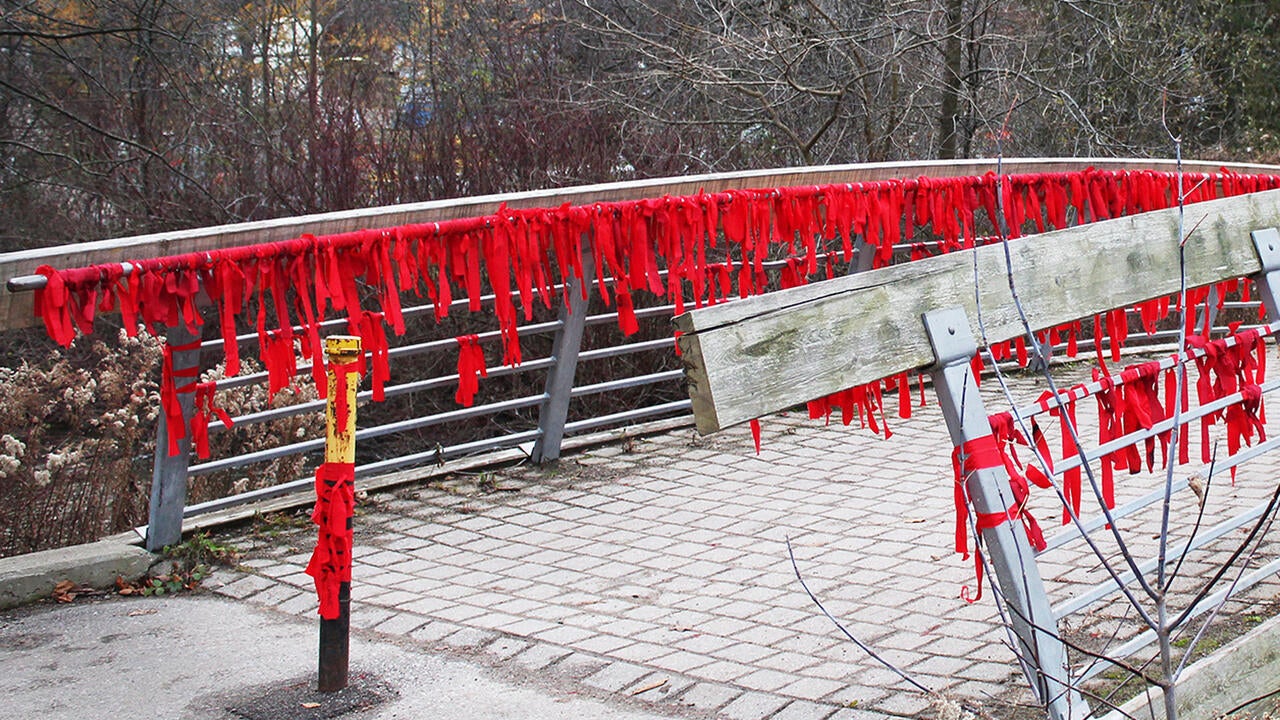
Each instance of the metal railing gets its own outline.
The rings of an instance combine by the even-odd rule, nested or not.
[[[469,407],[452,407],[447,398],[460,376],[438,370],[458,346],[448,325],[426,333],[423,328],[437,312],[430,302],[401,309],[417,338],[388,349],[398,371],[420,368],[422,373],[385,386],[387,400],[404,400],[403,411],[388,419],[365,411],[356,438],[365,447],[387,437],[449,427],[425,447],[399,447],[380,454],[362,453],[355,472],[362,477],[518,446],[536,463],[558,458],[564,437],[656,419],[689,415],[690,401],[682,397],[682,382],[668,321],[676,307],[668,301],[636,294],[635,316],[647,325],[641,339],[627,339],[613,329],[619,314],[603,305],[587,280],[585,296],[575,288],[552,287],[554,298],[572,298],[570,305],[553,309],[516,328],[521,342],[539,343],[548,350],[518,364],[494,364],[481,388],[508,383],[497,398]],[[514,208],[646,197],[672,192],[861,181],[920,175],[959,175],[994,170],[993,161],[838,167],[732,174],[435,203],[286,220],[97,243],[74,249],[79,262],[101,261],[128,248],[160,252],[194,248],[277,240],[303,233],[343,232],[364,223],[418,222],[492,211],[505,202]],[[154,482],[181,489],[153,496],[148,546],[157,548],[180,538],[182,516],[188,518],[309,488],[311,479],[275,478],[279,482],[178,509],[157,500],[184,494],[188,481],[282,458],[317,456],[324,445],[321,439],[296,439],[274,446],[193,463],[189,450],[168,457],[162,422]],[[1005,172],[1082,170],[1087,167],[1146,168],[1160,165],[1150,161],[1030,160],[1005,162]],[[324,402],[313,399],[290,406],[252,411],[232,419],[238,428],[321,411]],[[12,276],[51,258],[56,249],[0,256],[0,271]],[[236,391],[268,382],[266,371],[217,380],[218,391]],[[853,259],[840,265],[840,273],[869,269],[873,249],[859,241]],[[907,260],[915,250],[939,244],[933,240],[908,238],[893,248],[896,260]],[[484,316],[468,315],[464,329],[483,343],[499,340],[500,330],[473,327]],[[224,346],[223,338],[202,341],[199,362],[204,367]],[[5,326],[18,324],[19,295],[4,295]],[[787,258],[774,256],[765,264],[774,287]],[[338,332],[346,327],[347,319],[333,319],[320,324],[321,332]],[[431,394],[446,398],[431,402],[428,412],[416,413],[417,399]],[[255,345],[259,334],[248,332],[234,336],[236,344]],[[1166,342],[1178,332],[1168,329],[1144,340],[1153,343]],[[36,287],[28,277],[9,283],[10,291]],[[1236,166],[1236,172],[1278,171],[1268,166]],[[461,422],[483,426],[466,435],[454,431]],[[357,395],[360,403],[368,403],[374,393],[366,388]],[[212,434],[227,432],[221,421],[210,423]],[[1246,304],[1231,302],[1224,309],[1239,313]],[[450,308],[461,310],[470,299],[453,300]],[[497,298],[491,293],[479,299],[490,308]],[[312,367],[302,363],[296,374],[307,377]],[[1218,164],[1188,168],[1210,172]],[[1081,353],[1092,347],[1087,338],[1080,343]],[[615,402],[586,404],[603,396]],[[183,345],[181,337],[173,336],[170,345]],[[583,366],[598,370],[580,374]]]

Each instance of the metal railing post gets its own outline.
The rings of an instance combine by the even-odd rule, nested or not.
[[[186,500],[191,447],[190,434],[186,433],[177,443],[177,454],[169,455],[169,429],[163,407],[158,414],[152,485],[145,548],[151,552],[158,552],[167,546],[181,542],[183,517]],[[172,373],[179,388],[184,384],[184,379],[193,372],[199,373],[200,351],[198,346],[193,349],[172,351]],[[171,349],[190,345],[199,341],[199,337],[189,331],[183,322],[166,329],[165,340],[166,346]],[[194,407],[193,391],[177,392],[184,427],[189,427]]]
[[[1016,653],[1038,699],[1045,705],[1052,720],[1068,720],[1085,717],[1090,710],[1070,682],[1065,645],[1061,640],[1032,548],[1020,522],[1014,519],[982,524],[980,530],[983,547],[1008,611],[1008,618],[1017,641]],[[978,349],[963,308],[951,308],[925,313],[922,319],[938,362],[930,373],[953,444],[958,448],[972,442],[990,438],[992,431],[970,364]],[[1001,463],[987,463],[992,466],[974,468],[963,481],[975,517],[1006,516],[1015,505],[1008,473]]]
[[[548,371],[545,392],[546,396],[539,413],[539,437],[534,444],[530,459],[539,464],[559,458],[562,444],[590,298],[590,270],[593,266],[593,260],[589,246],[584,244],[582,264],[584,278],[572,277],[567,280],[566,294],[567,300],[560,313],[561,324],[553,339],[552,364]]]

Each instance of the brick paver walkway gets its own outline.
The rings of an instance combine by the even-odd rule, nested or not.
[[[443,650],[463,652],[585,692],[689,714],[748,720],[759,718],[840,720],[921,713],[931,703],[844,639],[801,590],[787,557],[787,538],[809,586],[852,633],[928,687],[979,704],[995,696],[1030,702],[989,595],[974,605],[959,599],[960,587],[973,584],[973,567],[953,553],[950,451],[940,413],[932,400],[909,420],[891,419],[892,439],[791,414],[764,420],[764,450],[757,456],[745,427],[700,440],[691,429],[593,450],[548,469],[516,468],[374,497],[358,516],[352,624]],[[305,616],[316,612],[310,579],[303,574],[311,536],[302,531],[281,542],[243,537],[253,573],[233,576],[219,592]],[[1232,486],[1221,478],[1211,495],[1206,526],[1232,508],[1270,494],[1276,475],[1276,458],[1263,458]],[[1062,549],[1045,558],[1045,574],[1056,600],[1068,597],[1102,577],[1096,560]],[[1068,620],[1067,627],[1085,640],[1113,631],[1123,612],[1114,604]],[[1051,534],[1056,531],[1052,497],[1040,491],[1038,514]],[[1126,478],[1119,481],[1121,501],[1151,487]],[[1040,392],[1033,380],[1016,382],[1024,401]],[[1185,492],[1178,517],[1193,517],[1193,499]]]

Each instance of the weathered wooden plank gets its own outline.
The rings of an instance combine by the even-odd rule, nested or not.
[[[875,181],[894,178],[962,176],[979,175],[997,169],[994,159],[979,160],[900,162],[762,170],[604,184],[379,207],[79,243],[71,245],[0,254],[0,280],[29,275],[42,263],[64,268],[157,257],[291,239],[307,233],[321,235],[493,214],[502,203],[514,208],[555,207],[568,202],[574,205],[719,191],[734,188],[780,187]],[[1109,170],[1132,169],[1174,170],[1172,161],[1107,159],[1032,159],[1005,159],[1002,170],[1007,173],[1061,172],[1095,167]],[[30,293],[14,293],[0,290],[0,330],[34,325]],[[1187,172],[1215,172],[1224,167],[1239,173],[1278,173],[1280,167],[1248,164],[1192,162],[1183,164]]]
[[[989,342],[1005,341],[1023,334],[1008,283],[1003,246],[991,245],[692,311],[676,318],[689,387],[699,431],[705,434],[847,388],[934,363],[934,359],[920,319],[925,311],[958,305],[964,308],[978,335],[978,306]],[[1179,291],[1178,210],[1169,209],[1027,237],[1010,243],[1012,267],[1018,294],[1033,329],[1041,329]],[[1280,226],[1280,190],[1195,204],[1187,208],[1186,274],[1190,287],[1256,273],[1261,267],[1249,235],[1254,230]]]

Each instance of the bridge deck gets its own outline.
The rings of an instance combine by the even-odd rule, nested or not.
[[[840,636],[798,586],[787,558],[785,539],[790,537],[802,572],[812,588],[852,632],[929,687],[973,702],[1030,701],[987,597],[973,606],[958,598],[961,586],[973,584],[973,567],[953,553],[950,450],[940,412],[931,404],[907,420],[890,418],[893,440],[794,414],[764,419],[762,453],[757,456],[745,426],[697,440],[690,429],[564,459],[558,468],[505,470],[442,487],[418,487],[375,498],[358,517],[352,624],[448,651],[464,651],[577,691],[663,707],[693,706],[726,718],[847,718],[916,713],[930,704]],[[304,571],[310,545],[305,531],[281,541],[242,538],[256,575],[230,575],[219,592],[308,617],[315,613],[314,595]],[[1280,456],[1272,453],[1243,465],[1234,487],[1225,473],[1211,488],[1204,527],[1269,497],[1280,469]],[[1042,564],[1052,599],[1061,601],[1103,578],[1095,563],[1071,547]],[[1067,621],[1070,638],[1094,646],[1115,632],[1121,640],[1137,631],[1116,605],[1096,607]],[[1273,579],[1227,609],[1252,613],[1280,591]],[[1152,487],[1152,477],[1117,476],[1119,503]],[[1037,491],[1039,517],[1052,537],[1058,512],[1048,491]],[[1185,524],[1194,519],[1194,497],[1184,491],[1173,516]],[[1125,525],[1145,522],[1136,542],[1150,546],[1155,509]],[[1037,380],[1022,378],[1012,386],[1022,401],[1038,395]],[[1079,411],[1084,437],[1094,437],[1092,402]],[[1212,546],[1220,558],[1240,532]],[[995,393],[997,383],[986,381],[983,394]]]

